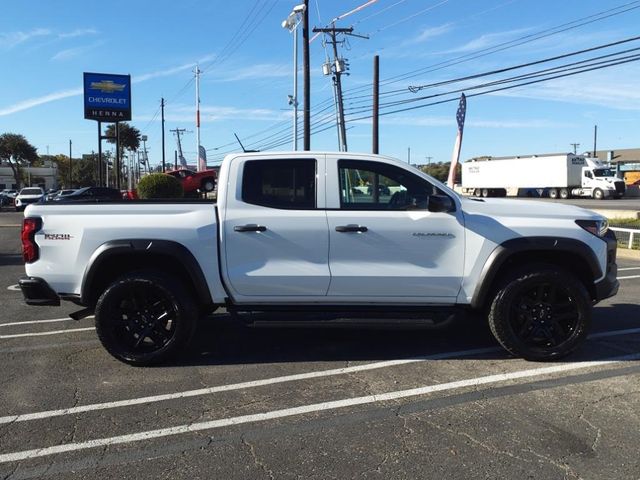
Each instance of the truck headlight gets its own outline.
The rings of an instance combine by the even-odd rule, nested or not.
[[[599,220],[576,220],[576,224],[582,228],[595,235],[599,237],[604,237],[608,230],[609,225],[607,219],[603,219]]]

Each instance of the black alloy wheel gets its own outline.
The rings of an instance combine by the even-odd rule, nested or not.
[[[187,344],[193,333],[197,317],[197,309],[189,292],[181,285],[162,275],[151,272],[138,272],[122,277],[110,285],[100,297],[95,308],[96,329],[100,340],[109,353],[121,361],[135,365],[149,365],[162,362],[174,355]]]
[[[539,270],[531,267],[512,277],[497,294],[491,306],[489,321],[492,332],[501,345],[510,352],[525,359],[542,361],[559,359],[571,353],[581,345],[587,335],[591,320],[591,305],[590,298],[583,284],[570,273],[550,267],[543,267]]]

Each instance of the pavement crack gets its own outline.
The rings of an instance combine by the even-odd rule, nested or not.
[[[505,456],[527,463],[532,463],[527,459],[519,456],[506,450],[502,450],[484,441],[478,439],[466,432],[446,427],[425,419],[420,420],[441,431],[444,431],[465,438],[473,444],[494,454]]]
[[[268,468],[266,464],[257,456],[254,445],[248,442],[245,436],[241,436],[241,442],[248,448],[251,455],[253,459],[255,465],[267,474],[271,480],[275,478],[272,470]]]
[[[567,480],[571,478],[578,480],[584,479],[576,472],[566,463],[562,463],[553,459],[546,455],[537,452],[530,448],[528,448],[523,451],[525,451],[533,455],[551,465],[557,468],[562,470],[564,473],[564,479]]]

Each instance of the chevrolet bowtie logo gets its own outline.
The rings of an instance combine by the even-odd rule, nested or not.
[[[104,80],[99,82],[91,82],[90,87],[92,89],[99,90],[104,93],[110,93],[123,91],[125,87],[125,84],[121,84],[115,83],[110,80]]]

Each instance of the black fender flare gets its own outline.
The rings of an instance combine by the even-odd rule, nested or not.
[[[205,305],[209,305],[213,303],[205,276],[199,264],[189,249],[180,243],[168,240],[148,239],[121,239],[105,242],[94,251],[85,269],[81,287],[81,304],[86,305],[90,304],[92,288],[100,273],[101,267],[114,260],[119,256],[135,254],[136,255],[162,255],[171,257],[177,260],[187,273],[194,287],[197,299]]]
[[[591,248],[585,243],[576,239],[561,237],[521,237],[508,240],[497,246],[489,256],[482,269],[470,305],[474,309],[482,308],[485,303],[500,269],[513,255],[526,252],[537,253],[565,253],[578,256],[584,261],[587,268],[591,273],[593,280],[602,276],[602,271],[597,257]]]

